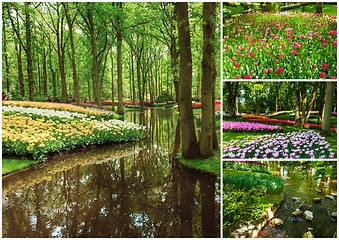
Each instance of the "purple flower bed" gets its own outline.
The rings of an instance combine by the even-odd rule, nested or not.
[[[245,122],[237,122],[223,121],[223,128],[225,132],[262,132],[260,133],[267,132],[278,132],[281,130],[283,130],[283,127],[275,125],[269,125],[257,123]]]
[[[334,158],[335,153],[329,148],[330,146],[320,134],[313,131],[304,132],[300,131],[299,132],[279,133],[277,134],[260,136],[250,140],[250,137],[244,138],[242,141],[240,140],[223,143],[224,153],[223,158],[225,159],[229,158],[250,159],[256,159],[260,158],[269,159],[317,159]]]

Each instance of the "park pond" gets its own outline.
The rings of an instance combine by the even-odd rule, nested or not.
[[[220,202],[219,177],[194,171],[183,167],[173,155],[177,129],[178,118],[171,110],[157,109],[148,109],[144,112],[135,111],[126,113],[125,120],[134,122],[147,127],[146,138],[138,142],[119,144],[114,144],[66,152],[44,163],[33,166],[23,171],[4,177],[2,181],[2,237],[147,237],[220,237],[219,208]]]
[[[336,217],[330,215],[337,212],[337,201],[326,198],[326,195],[334,196],[336,200],[337,190],[337,178],[323,177],[316,180],[314,177],[316,170],[315,168],[310,168],[306,171],[302,171],[298,168],[293,169],[278,165],[277,163],[271,162],[270,166],[275,175],[281,176],[285,181],[285,197],[283,202],[275,213],[274,218],[280,218],[283,222],[283,226],[275,226],[270,222],[263,228],[259,234],[259,237],[264,238],[299,238],[303,237],[304,233],[310,231],[317,238],[333,238],[337,229]],[[306,220],[304,216],[295,217],[291,214],[302,205],[306,206],[301,211],[311,211],[313,214],[313,220],[311,221]],[[321,202],[316,203],[312,200],[315,198],[321,198]]]

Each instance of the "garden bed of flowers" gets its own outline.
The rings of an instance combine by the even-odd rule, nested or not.
[[[330,148],[330,146],[319,133],[312,131],[304,132],[300,131],[298,132],[279,133],[271,135],[257,136],[251,140],[249,137],[240,140],[223,143],[223,151],[224,153],[223,158],[255,159],[261,158],[268,159],[309,159],[307,158],[316,159],[334,158],[335,153]]]
[[[283,130],[283,127],[275,125],[269,125],[257,123],[245,122],[237,122],[223,121],[223,128],[224,132],[258,132],[262,133],[273,132],[278,132]]]
[[[270,119],[245,119],[245,121],[250,122],[264,122],[268,124],[276,124],[284,126],[290,126],[295,124],[295,121],[288,120]],[[304,125],[309,128],[317,129],[321,129],[322,127],[318,125],[310,123],[305,123]],[[332,131],[337,131],[337,129],[335,128],[331,128]]]
[[[61,103],[40,102],[22,101],[2,101],[2,105],[5,106],[12,106],[27,107],[43,109],[51,109],[63,111],[81,113],[89,115],[101,115],[102,113],[101,111],[97,110],[89,109],[73,105]]]
[[[226,33],[223,40],[223,79],[317,79],[337,79],[337,17],[325,14],[321,15],[308,13],[296,12],[290,12],[270,13],[266,12],[264,13],[250,13],[231,20],[224,25],[224,33]]]
[[[31,157],[34,159],[45,160],[49,153],[59,152],[63,150],[68,150],[89,145],[111,143],[116,143],[139,140],[144,136],[144,127],[129,122],[112,119],[108,120],[100,119],[96,119],[96,116],[79,113],[49,109],[43,109],[29,107],[9,106],[3,106],[2,119],[2,153],[10,155],[19,155]]]

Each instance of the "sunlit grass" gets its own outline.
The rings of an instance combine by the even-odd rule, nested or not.
[[[30,160],[24,159],[2,159],[2,174],[4,174],[19,170],[29,166],[33,164],[35,164],[39,162],[37,161]]]

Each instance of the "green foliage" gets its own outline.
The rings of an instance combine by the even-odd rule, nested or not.
[[[163,91],[156,99],[156,103],[160,103],[170,101],[174,100],[172,98],[168,93]]]
[[[258,164],[255,164],[255,162],[251,163],[241,163],[233,161],[223,161],[223,168],[226,169],[231,169],[243,171],[259,172],[264,173],[270,174],[271,173],[268,168],[269,167]]]
[[[232,225],[237,226],[241,223],[249,224],[251,222],[259,219],[262,215],[265,210],[265,205],[262,204],[262,197],[267,193],[267,188],[261,185],[252,187],[247,191],[238,188],[234,185],[230,184],[224,184],[223,187],[223,228],[226,236],[231,234],[229,231]]]
[[[34,161],[25,159],[2,159],[2,174],[9,173],[18,170],[22,169],[31,165],[34,164],[38,163],[38,161]]]
[[[243,174],[240,174],[236,175],[224,175],[223,178],[223,182],[227,184],[232,184],[236,186],[237,188],[246,190],[250,190],[252,187],[262,185],[266,187],[267,189],[267,193],[272,194],[278,194],[282,192],[284,188],[284,182],[282,178],[277,176],[266,175],[258,174],[253,175]]]

